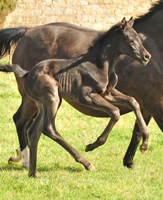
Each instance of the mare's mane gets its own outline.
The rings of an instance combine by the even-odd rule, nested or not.
[[[152,7],[148,10],[150,11],[145,14],[140,16],[136,19],[135,18],[135,23],[133,24],[138,24],[147,20],[157,13],[158,12],[162,10],[163,10],[163,1],[162,0],[158,1],[157,2],[152,4]]]
[[[143,22],[147,20],[161,10],[163,10],[163,0],[161,0],[157,2],[152,5],[152,6],[146,14],[140,16],[136,19],[134,20],[134,24],[138,24]],[[92,46],[90,46],[88,51],[90,52],[95,46],[101,43],[102,43],[103,40],[119,28],[120,24],[119,22],[118,24],[117,24],[112,27],[107,31],[95,38],[92,44]]]

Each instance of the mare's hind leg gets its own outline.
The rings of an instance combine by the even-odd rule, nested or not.
[[[18,110],[14,115],[13,117],[17,131],[18,135],[19,143],[20,143],[20,147],[21,148],[17,149],[17,156],[15,157],[11,157],[9,160],[9,162],[13,162],[11,161],[17,162],[21,159],[22,159],[22,163],[23,167],[29,167],[29,163],[28,148],[26,136],[26,125],[28,121],[34,114],[37,110],[37,108],[34,101],[26,95],[26,98],[23,98],[22,104],[21,105]]]
[[[25,79],[16,77],[16,78],[18,85],[18,89],[22,97],[22,102],[19,108],[15,114],[14,113],[13,119],[17,130],[20,147],[21,148],[17,149],[17,156],[15,157],[11,157],[9,160],[9,162],[16,161],[20,161],[18,160],[22,159],[22,163],[23,167],[28,167],[29,165],[28,148],[26,134],[26,125],[28,121],[34,114],[37,110],[37,108],[34,101],[28,96],[24,88],[24,83]]]
[[[136,152],[137,148],[138,145],[142,137],[142,134],[140,133],[140,129],[136,119],[132,137],[132,138],[126,153],[124,158],[123,161],[124,166],[127,166],[129,168],[134,168],[133,162],[133,158]],[[151,117],[151,115],[146,111],[142,111],[142,114],[145,121],[147,125],[149,124]]]

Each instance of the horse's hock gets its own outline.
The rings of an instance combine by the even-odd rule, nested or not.
[[[132,0],[134,1],[127,0],[121,1],[123,0],[18,0],[16,9],[12,13],[8,15],[4,23],[3,27],[30,26],[34,26],[47,23],[56,22],[67,22],[96,29],[107,29],[113,24],[121,20],[125,16],[129,18],[131,16],[138,16],[148,11],[152,3],[156,2],[156,0]]]

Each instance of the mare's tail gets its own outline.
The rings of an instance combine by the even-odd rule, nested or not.
[[[17,77],[25,77],[27,74],[29,72],[23,69],[18,65],[14,64],[13,65],[9,64],[0,64],[0,71],[7,72],[14,72]]]
[[[0,30],[0,59],[4,56],[8,54],[10,54],[10,50],[13,45],[16,44],[25,33],[27,29],[28,28],[22,27],[18,28],[8,28]]]

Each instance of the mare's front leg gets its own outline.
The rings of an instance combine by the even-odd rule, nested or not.
[[[89,95],[80,99],[80,103],[83,103],[90,107],[91,107],[97,110],[97,113],[99,109],[100,110],[107,113],[111,118],[108,124],[102,134],[98,137],[96,141],[92,144],[87,145],[85,151],[91,151],[100,146],[104,144],[106,141],[110,132],[115,124],[119,119],[120,118],[120,114],[119,109],[105,100],[102,96],[97,93],[90,93]]]
[[[130,142],[129,146],[127,150],[124,158],[123,161],[124,166],[127,166],[129,168],[134,168],[133,162],[133,158],[136,152],[137,148],[137,147],[139,143],[142,138],[142,134],[141,134],[139,126],[137,122],[137,120],[136,120],[133,132],[131,141]],[[143,110],[142,109],[142,114],[146,124],[147,125],[149,124],[151,117],[151,116],[147,111]]]

